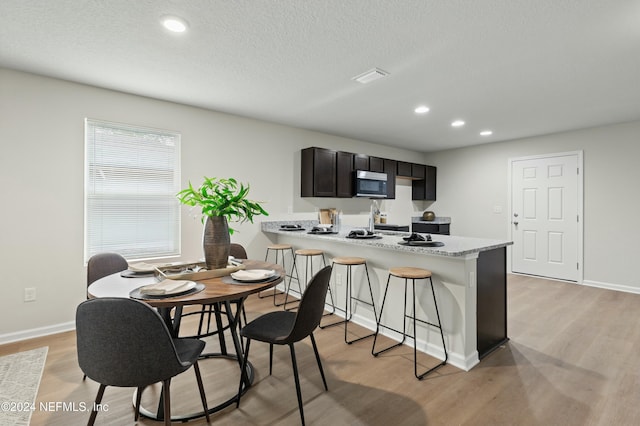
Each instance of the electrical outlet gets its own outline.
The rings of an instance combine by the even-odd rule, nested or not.
[[[292,213],[293,215],[293,208],[292,206],[288,206],[287,209],[287,214],[291,215]]]
[[[25,288],[24,291],[24,302],[28,302],[35,301],[36,299],[36,288]]]
[[[502,212],[502,206],[498,205],[497,205],[493,207],[493,213],[496,214],[501,214]]]
[[[336,285],[342,285],[342,274],[338,273],[336,273],[335,276]]]

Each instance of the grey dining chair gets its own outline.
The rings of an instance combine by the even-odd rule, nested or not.
[[[92,256],[87,263],[87,288],[94,282],[104,277],[115,273],[124,271],[128,269],[128,263],[124,257],[117,253],[106,252],[104,253],[99,253]],[[86,375],[84,375],[82,380],[86,380]],[[89,298],[88,291],[87,293],[87,299]]]
[[[106,386],[127,387],[137,387],[137,395],[135,413],[135,421],[139,418],[141,396],[144,388],[155,383],[162,382],[163,415],[166,426],[171,423],[170,394],[170,379],[193,366],[194,368],[205,416],[210,421],[206,399],[197,360],[206,345],[202,340],[173,338],[161,316],[150,306],[138,300],[125,298],[99,298],[85,301],[78,306],[76,312],[77,353],[79,365],[85,375],[100,384],[88,424],[93,425],[97,415],[96,407],[100,405]]]
[[[247,339],[244,359],[237,400],[237,407],[239,407],[243,383],[248,383],[246,376],[246,370],[251,339],[269,343],[269,374],[272,374],[273,352],[273,345],[288,345],[290,349],[300,415],[303,426],[304,422],[304,414],[294,344],[308,336],[311,340],[317,362],[321,375],[325,390],[328,390],[325,377],[313,332],[319,325],[324,311],[325,301],[330,279],[332,267],[326,266],[313,276],[302,296],[297,312],[287,311],[278,311],[265,314],[250,322],[241,329],[240,334]]]
[[[128,269],[128,263],[124,257],[116,253],[100,253],[92,256],[89,260],[87,266],[87,286],[88,286],[99,279],[117,272],[120,272]]]

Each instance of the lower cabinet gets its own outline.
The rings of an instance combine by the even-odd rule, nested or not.
[[[430,224],[422,222],[412,222],[412,232],[423,233],[437,234],[450,235],[450,224]]]

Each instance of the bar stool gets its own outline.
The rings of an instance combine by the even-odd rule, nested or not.
[[[292,274],[287,275],[287,271],[285,263],[285,255],[288,250],[291,254],[292,258],[294,258],[294,252],[292,246],[288,244],[273,244],[266,247],[265,262],[267,262],[270,253],[272,250],[275,254],[275,264],[279,264],[279,255],[281,255],[282,261],[282,265],[285,272],[285,276],[283,282],[287,277],[291,278]],[[273,288],[273,302],[274,306],[281,306],[285,303],[276,303],[276,294],[285,294],[282,292],[278,293],[275,286]],[[268,295],[264,296],[258,293],[258,297],[261,298],[269,297]]]
[[[406,318],[413,319],[413,333],[414,347],[414,374],[418,381],[440,366],[445,365],[448,358],[445,342],[432,280],[432,272],[428,270],[414,267],[399,267],[390,269],[381,307],[380,310],[380,316],[377,323],[372,350],[372,355],[377,356],[381,353],[403,344],[407,336],[406,327]],[[416,332],[416,321],[418,321],[439,329],[440,331],[445,358],[443,361],[420,375],[417,371],[417,355]],[[404,279],[404,307],[403,328],[402,332],[391,327],[381,324],[382,316],[390,280],[392,276]],[[416,300],[415,281],[418,279],[429,279],[437,318],[437,324],[420,319],[416,319]],[[381,327],[392,330],[403,335],[402,341],[398,343],[376,352],[375,349],[376,341]],[[412,279],[413,289],[413,315],[407,315],[407,284],[409,279]]]
[[[305,277],[304,281],[305,285],[305,290],[310,278],[314,276],[313,263],[313,257],[320,256],[324,267],[326,266],[326,262],[324,254],[324,251],[317,249],[299,249],[294,251],[293,264],[289,282],[286,288],[285,295],[284,309],[287,310],[295,309],[297,307],[287,308],[287,302],[294,270],[296,275],[296,279],[299,289],[299,294],[302,295],[304,291],[301,287],[299,277],[299,273],[297,267],[297,260],[298,256],[303,256],[305,259]],[[325,314],[322,316],[331,315],[335,312],[335,306],[331,290],[329,286],[328,292],[330,296],[332,310],[329,314]]]
[[[344,335],[345,343],[350,344],[368,337],[374,336],[375,332],[352,340],[347,340],[348,327],[348,323],[352,319],[353,313],[352,305],[354,301],[363,303],[372,306],[374,314],[374,318],[377,318],[374,302],[374,298],[367,266],[366,259],[359,257],[337,257],[332,260],[332,269],[335,270],[335,265],[347,266],[347,270],[345,303],[345,307],[344,311],[346,319],[322,326],[319,327],[322,329],[344,323]],[[371,303],[352,296],[352,284],[353,280],[352,275],[352,267],[359,265],[363,265],[366,273],[369,290],[371,298]]]

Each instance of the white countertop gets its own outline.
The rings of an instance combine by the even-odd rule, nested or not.
[[[351,239],[345,238],[352,229],[363,229],[352,227],[343,226],[339,234],[320,235],[307,233],[319,222],[315,221],[262,221],[262,232],[288,235],[317,240],[334,241],[340,243],[373,247],[424,254],[453,257],[458,257],[513,245],[512,241],[488,239],[432,234],[432,240],[441,242],[445,245],[439,247],[421,246],[406,246],[398,244],[405,241],[401,237],[411,235],[407,232],[376,231],[376,235],[382,237],[378,239]],[[279,227],[285,224],[301,225],[306,230],[296,231],[284,231]]]

